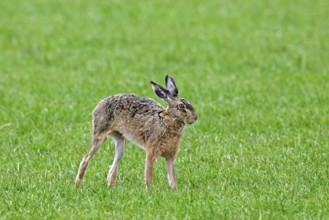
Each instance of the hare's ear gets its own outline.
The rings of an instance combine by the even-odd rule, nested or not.
[[[156,94],[162,99],[166,101],[168,100],[168,97],[169,91],[164,88],[158,84],[152,81],[150,82],[153,89]]]
[[[178,93],[178,89],[177,88],[174,80],[173,77],[169,76],[168,74],[165,78],[165,81],[167,89],[169,92],[173,97],[177,97]]]

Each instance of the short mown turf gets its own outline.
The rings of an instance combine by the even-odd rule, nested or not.
[[[329,219],[329,94],[329,19],[328,15],[329,1],[322,0],[278,1],[239,0],[235,1],[91,1],[1,0],[0,6],[0,219],[243,219]],[[130,92],[154,99],[165,105],[153,92],[149,84],[151,80],[162,83],[167,73],[175,77],[181,95],[192,103],[199,116],[199,122],[186,128],[176,163],[178,190],[173,191],[168,188],[164,159],[159,159],[155,165],[153,190],[146,193],[143,174],[145,152],[129,143],[119,167],[118,186],[112,190],[107,187],[106,176],[113,157],[114,146],[109,139],[91,160],[83,185],[75,187],[74,180],[80,162],[90,143],[91,112],[100,99],[113,94]]]

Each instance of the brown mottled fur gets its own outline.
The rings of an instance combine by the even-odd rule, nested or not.
[[[108,136],[112,136],[116,147],[114,160],[108,174],[108,186],[115,186],[118,164],[123,154],[125,143],[127,139],[142,147],[146,152],[145,173],[145,177],[147,188],[151,187],[153,163],[159,156],[163,156],[166,160],[169,184],[172,188],[176,188],[176,180],[174,168],[174,161],[179,146],[179,142],[185,124],[192,124],[198,119],[191,104],[185,100],[177,97],[178,92],[173,78],[166,75],[166,80],[167,90],[156,83],[151,82],[153,88],[157,95],[168,103],[168,107],[165,109],[158,103],[150,99],[137,96],[133,94],[120,94],[112,96],[102,100],[96,107],[93,112],[92,135],[92,144],[90,149],[81,162],[79,170],[76,178],[76,182],[82,181],[86,169],[91,158]]]

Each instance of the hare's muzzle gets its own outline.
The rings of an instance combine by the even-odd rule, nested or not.
[[[188,122],[188,124],[192,124],[196,122],[198,118],[195,114],[192,118],[191,116],[191,118]]]

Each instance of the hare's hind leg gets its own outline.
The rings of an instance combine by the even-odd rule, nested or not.
[[[80,164],[77,176],[75,182],[78,183],[82,181],[84,175],[88,165],[89,161],[99,148],[101,145],[106,139],[107,135],[106,134],[102,134],[97,136],[95,134],[93,137],[92,143],[91,147],[88,152],[83,158]]]
[[[111,166],[110,167],[107,178],[108,184],[108,186],[115,186],[118,170],[118,166],[119,162],[123,155],[125,146],[125,142],[126,142],[123,136],[119,133],[113,133],[111,135],[115,144],[115,154],[113,162]]]

